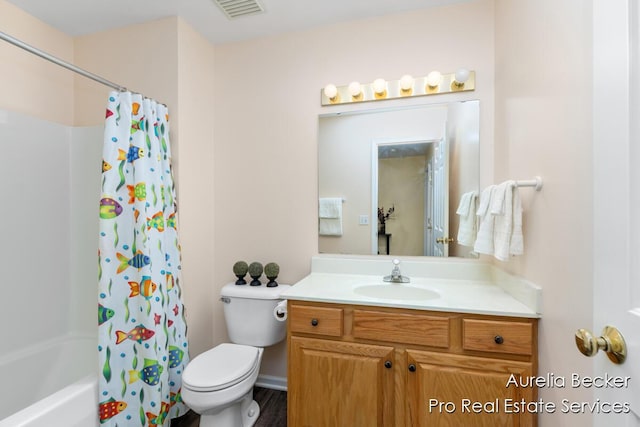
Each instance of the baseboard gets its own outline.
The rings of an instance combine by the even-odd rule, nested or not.
[[[287,391],[287,377],[282,377],[267,375],[259,375],[255,385],[259,387],[265,388],[282,391]]]

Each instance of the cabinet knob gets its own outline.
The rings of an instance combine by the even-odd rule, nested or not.
[[[319,322],[318,323],[318,319],[314,318],[311,321],[311,325],[315,327],[316,326],[317,326]]]
[[[408,370],[411,372],[415,372],[416,370],[416,366],[414,364],[410,364],[408,367]]]
[[[500,335],[496,335],[494,338],[494,342],[497,344],[503,344],[504,342],[504,338]]]
[[[388,360],[384,363],[385,368],[390,369],[392,366],[392,362]]]

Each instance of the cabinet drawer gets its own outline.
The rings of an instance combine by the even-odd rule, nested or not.
[[[463,319],[463,349],[470,350],[494,352],[509,354],[531,355],[533,350],[533,328],[531,323],[519,322],[495,321],[468,319]]]
[[[316,307],[291,304],[289,311],[289,322],[291,332],[306,333],[339,337],[342,336],[343,314],[343,310],[339,308]]]
[[[363,310],[354,310],[353,325],[353,336],[357,338],[370,339],[381,341],[416,344],[434,347],[449,348],[449,327],[450,319],[446,317],[429,316],[425,315],[393,313]]]

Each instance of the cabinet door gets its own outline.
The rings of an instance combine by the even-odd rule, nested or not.
[[[393,426],[394,360],[394,349],[390,347],[297,337],[290,338],[288,389],[288,427],[336,427],[343,426],[356,427]]]
[[[408,425],[436,427],[441,426],[510,427],[531,427],[535,425],[535,414],[520,411],[522,399],[526,402],[533,401],[536,395],[535,390],[530,388],[521,388],[509,382],[512,373],[519,382],[520,376],[527,377],[533,375],[531,363],[496,359],[424,352],[409,350],[407,354],[407,383]]]

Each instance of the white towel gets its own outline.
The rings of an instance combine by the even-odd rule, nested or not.
[[[490,213],[495,217],[494,228],[494,257],[502,261],[507,261],[509,258],[509,252],[511,235],[513,223],[513,208],[512,210],[514,181],[505,181],[497,186],[493,194],[490,206]]]
[[[510,246],[510,255],[522,255],[524,251],[522,224],[522,206],[518,188],[516,185],[513,190],[513,227]]]
[[[473,246],[476,239],[477,231],[477,218],[476,214],[477,196],[477,192],[473,191],[465,193],[461,196],[460,202],[456,212],[460,217],[457,240],[460,245],[467,246]]]
[[[519,194],[515,181],[506,181],[499,185],[494,192],[490,208],[491,214],[495,217],[494,234],[494,257],[502,261],[507,261],[511,255],[519,255],[523,253],[522,222],[522,211]]]
[[[495,185],[490,185],[483,190],[481,194],[476,213],[479,220],[479,224],[477,236],[474,246],[474,252],[492,255],[494,254],[494,225],[495,217],[490,212],[490,207],[493,193],[496,187]]]
[[[319,198],[319,235],[336,236],[340,236],[343,234],[342,223],[342,198]]]
[[[342,209],[342,198],[319,198],[319,218],[340,218]]]

